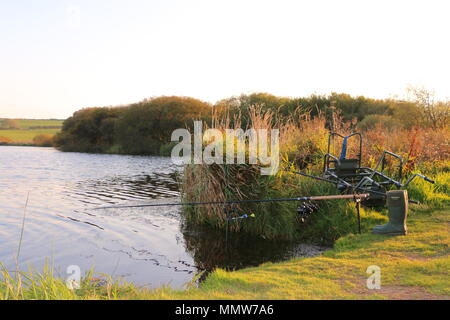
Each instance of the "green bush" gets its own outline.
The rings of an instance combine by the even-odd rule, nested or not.
[[[55,136],[55,146],[63,151],[92,152],[105,152],[115,143],[115,123],[118,117],[124,110],[120,108],[87,108],[75,112],[73,116],[64,121],[62,129],[60,133]]]
[[[170,142],[171,134],[176,128],[193,128],[193,120],[202,120],[209,122],[211,118],[211,108],[209,104],[196,99],[185,97],[159,97],[141,101],[135,104],[120,107],[96,108],[89,108],[80,110],[74,113],[73,116],[64,121],[62,131],[55,137],[55,146],[64,151],[93,152],[113,153],[118,152],[127,154],[148,155],[159,155],[161,146]]]

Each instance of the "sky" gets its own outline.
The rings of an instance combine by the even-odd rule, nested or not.
[[[438,98],[447,99],[450,95],[450,40],[449,1],[391,1],[316,0],[312,1],[264,0],[94,0],[0,0],[0,118],[66,118],[77,110],[85,107],[119,105],[136,102],[149,97],[164,95],[190,96],[213,103],[220,99],[244,93],[261,92],[293,97],[340,92],[377,98],[401,96],[408,85],[422,86],[435,91]]]

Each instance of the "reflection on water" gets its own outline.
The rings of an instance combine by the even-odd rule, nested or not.
[[[234,269],[259,264],[266,261],[277,261],[295,256],[314,253],[317,248],[290,243],[270,242],[243,236],[231,235],[227,244],[223,232],[201,228],[181,227],[180,207],[157,207],[93,210],[94,207],[119,204],[179,202],[178,178],[180,168],[175,167],[168,158],[94,154],[62,153],[51,148],[9,147],[1,146],[0,152],[0,261],[8,268],[14,268],[14,257],[17,251],[24,203],[28,192],[30,193],[20,259],[22,269],[29,265],[40,269],[48,258],[61,277],[67,276],[65,270],[70,265],[79,265],[83,271],[93,267],[96,271],[111,274],[139,284],[156,287],[164,284],[179,287],[191,280],[194,274],[201,270],[211,270],[217,267]]]
[[[282,241],[269,241],[258,237],[242,234],[230,233],[227,237],[223,231],[216,230],[206,227],[201,227],[189,228],[183,227],[183,233],[186,245],[186,249],[193,257],[196,266],[202,270],[210,271],[216,268],[221,268],[229,270],[235,270],[251,266],[257,266],[265,262],[274,262],[286,260],[295,257],[301,257],[314,256],[319,254],[326,249],[320,246],[300,244],[292,242]]]

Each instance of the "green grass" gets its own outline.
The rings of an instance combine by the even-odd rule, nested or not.
[[[64,121],[64,120],[43,119],[19,119],[17,121],[21,129],[24,129],[32,127],[40,127],[57,126],[61,127]]]
[[[33,143],[33,139],[36,135],[41,134],[50,134],[54,135],[60,131],[61,130],[56,128],[54,129],[34,129],[20,130],[22,129],[16,130],[0,130],[0,136],[8,138],[12,140],[11,144],[31,144]]]
[[[134,290],[133,286],[125,283],[115,282],[107,275],[99,274],[94,275],[92,269],[87,273],[80,284],[80,289],[75,290],[69,289],[64,281],[54,275],[53,270],[47,265],[41,273],[31,269],[27,272],[20,272],[16,277],[15,273],[8,272],[4,267],[0,266],[0,300],[73,300],[82,298],[89,299],[117,299],[125,292],[129,293],[131,289]]]
[[[64,121],[65,120],[47,119],[13,119],[17,124],[19,127],[19,129],[28,129],[31,127],[61,127]],[[0,118],[0,122],[1,121],[6,119]]]

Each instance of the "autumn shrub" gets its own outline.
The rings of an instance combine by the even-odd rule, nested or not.
[[[54,139],[54,135],[48,134],[37,134],[33,139],[33,144],[34,144],[41,147],[49,147],[53,146]]]
[[[447,128],[434,129],[417,127],[409,130],[397,128],[389,129],[377,124],[372,130],[363,131],[365,144],[364,142],[363,162],[369,166],[373,166],[377,161],[383,150],[388,150],[402,156],[405,162],[405,168],[407,172],[415,169],[423,163],[447,160],[450,158],[450,130]]]
[[[4,145],[12,143],[12,139],[9,138],[4,136],[0,136],[0,145]]]

